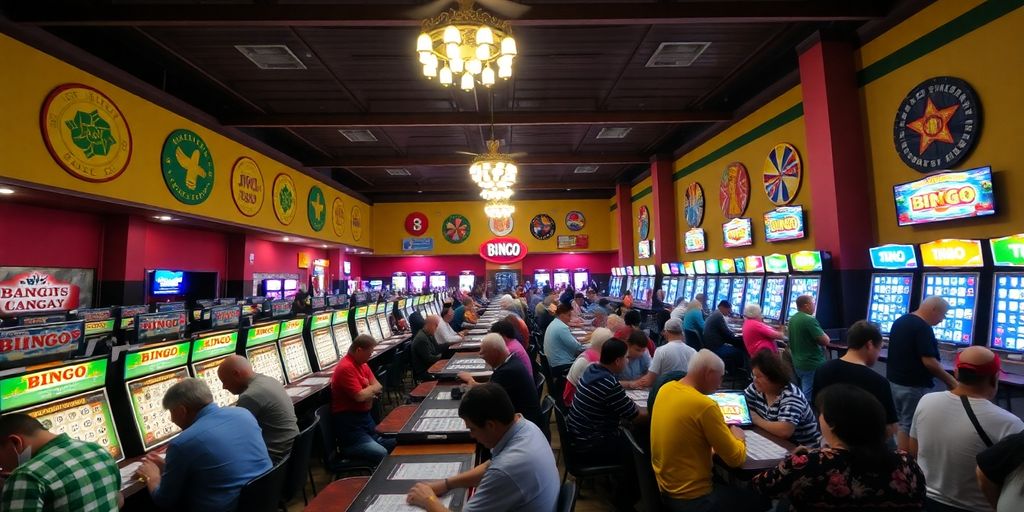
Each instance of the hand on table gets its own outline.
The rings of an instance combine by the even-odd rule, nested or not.
[[[159,483],[162,472],[161,468],[147,455],[142,461],[140,466],[136,472],[135,477],[145,483],[146,487],[151,491],[159,487]]]
[[[475,381],[473,377],[469,372],[465,371],[461,371],[456,374],[458,379],[468,384],[472,384]]]
[[[745,432],[741,429],[734,425],[730,425],[729,428],[731,432],[736,438],[741,440],[745,440]]]
[[[144,460],[152,463],[162,472],[165,466],[165,459],[160,454],[151,452],[145,455]]]
[[[433,485],[421,482],[414,485],[407,494],[407,503],[426,509],[431,502],[437,502],[437,494],[433,486]],[[441,485],[443,486],[443,481]]]

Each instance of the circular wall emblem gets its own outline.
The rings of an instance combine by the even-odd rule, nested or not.
[[[115,179],[124,172],[130,161],[132,150],[132,137],[127,123],[121,112],[111,99],[92,87],[80,84],[64,84],[54,89],[45,100],[40,113],[41,130],[45,144],[50,154],[63,169],[74,177],[91,182],[103,182]]]
[[[307,217],[311,228],[315,231],[321,231],[325,225],[327,216],[326,199],[320,187],[313,185],[309,191],[307,199]]]
[[[534,238],[541,240],[546,240],[552,237],[556,230],[556,225],[554,220],[550,215],[541,213],[533,217],[530,223],[530,231]]]
[[[750,194],[750,181],[748,172],[745,166],[738,161],[728,164],[721,178],[719,196],[720,205],[723,215],[728,219],[742,217],[748,205]]]
[[[414,236],[419,236],[424,234],[428,228],[428,218],[423,212],[412,212],[407,215],[404,224],[406,232]]]
[[[272,189],[272,201],[275,215],[282,224],[289,225],[292,221],[295,215],[297,198],[297,194],[294,182],[288,174],[281,173],[275,178]]]
[[[963,80],[952,77],[936,77],[927,80],[913,88],[900,104],[894,123],[894,144],[902,160],[909,166],[920,172],[928,172],[953,168],[968,155],[975,144],[981,127],[981,110],[975,91]]]
[[[705,198],[702,186],[697,182],[691,182],[684,191],[684,204],[683,202],[684,213],[687,224],[690,228],[695,228],[700,226],[703,220],[705,209]]]
[[[509,216],[504,218],[489,218],[488,225],[491,232],[496,236],[500,237],[508,235],[512,232],[514,225],[513,217]]]
[[[338,237],[342,237],[344,232],[346,223],[345,212],[345,208],[341,198],[335,198],[332,204],[332,225],[334,232]]]
[[[361,215],[361,210],[357,204],[352,207],[350,218],[351,218],[351,229],[353,240],[358,241],[361,239],[362,230]]]
[[[567,213],[565,217],[565,223],[567,228],[571,231],[580,231],[585,227],[586,221],[584,214],[576,209]]]
[[[650,213],[649,208],[645,206],[641,206],[639,209],[638,218],[638,228],[640,239],[645,241],[649,237],[650,231]]]
[[[161,157],[161,167],[164,180],[171,194],[182,203],[195,206],[205,201],[212,193],[214,182],[214,164],[208,147],[199,135],[187,129],[179,129],[172,132],[165,141]]]
[[[445,220],[442,225],[442,233],[444,238],[449,242],[455,244],[464,242],[470,236],[471,227],[468,219],[464,216],[460,214],[451,214]]]
[[[763,187],[768,198],[775,206],[783,206],[793,202],[800,188],[802,177],[802,163],[796,148],[786,143],[782,143],[775,146],[766,158],[763,168]]]
[[[247,157],[241,157],[236,162],[233,168],[231,178],[231,185],[232,197],[237,208],[243,215],[250,217],[255,216],[261,209],[265,200],[265,186],[262,174],[255,161]]]

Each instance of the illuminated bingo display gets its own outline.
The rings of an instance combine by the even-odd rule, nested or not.
[[[217,374],[219,366],[228,356],[224,356],[217,358],[211,359],[194,364],[193,368],[196,378],[204,381],[210,389],[213,395],[214,401],[217,405],[222,407],[232,405],[237,401],[237,396],[226,390],[223,386]]]
[[[147,451],[169,440],[180,432],[180,428],[171,421],[170,414],[162,406],[162,399],[167,390],[175,384],[189,377],[188,370],[182,367],[132,381],[126,383],[131,401],[134,418],[137,430],[143,443],[143,447]]]
[[[351,335],[348,324],[348,310],[341,310],[334,312],[332,323],[332,328],[337,351],[342,357],[347,354],[352,342]]]
[[[913,281],[913,274],[873,274],[869,299],[868,321],[878,325],[883,335],[888,335],[891,330],[892,323],[901,316],[909,312]]]
[[[367,313],[367,306],[360,306],[355,308],[355,322],[357,334],[360,335],[366,334],[372,337],[366,317]]]
[[[289,382],[293,382],[312,373],[312,370],[304,342],[301,335],[286,338],[282,338],[280,342],[282,356],[284,361],[285,371]]]
[[[973,338],[977,293],[979,278],[979,273],[924,273],[923,299],[932,296],[939,296],[946,300],[950,306],[945,320],[932,327],[937,340],[953,343],[959,345],[971,345]]]
[[[319,368],[324,369],[335,364],[339,358],[331,333],[330,327],[333,313],[327,312],[312,316],[310,330],[314,351],[317,358]]]
[[[1024,351],[1024,273],[995,273],[995,281],[992,314],[991,343],[992,348],[1016,351]]]
[[[380,341],[384,339],[383,333],[380,324],[379,320],[381,315],[375,315],[367,319],[370,326],[371,332],[375,340]]]
[[[761,306],[762,289],[764,282],[764,277],[749,277],[748,279],[743,302],[745,307],[748,304],[753,304]]]
[[[817,304],[819,295],[820,285],[820,278],[815,276],[814,277],[802,276],[792,276],[790,280],[790,289],[787,319],[792,317],[797,311],[796,300],[800,295],[810,295],[816,305]]]
[[[193,375],[206,383],[212,392],[215,402],[220,406],[226,406],[234,404],[237,400],[236,396],[225,389],[217,375],[218,366],[228,357],[235,352],[238,336],[237,331],[198,338],[192,344],[192,367]]]
[[[765,320],[776,322],[780,322],[782,317],[787,278],[783,276],[766,277],[762,309],[762,315]]]
[[[684,283],[683,295],[688,302],[693,299],[694,295],[695,279],[692,277],[687,277]]]
[[[276,344],[267,344],[253,348],[247,349],[246,354],[255,372],[275,378],[282,384],[286,384],[285,373],[280,359],[280,355]]]
[[[387,339],[393,337],[394,335],[391,329],[389,318],[389,314],[385,313],[380,315],[379,316],[380,327],[382,332],[383,339]],[[391,309],[390,304],[386,311],[390,311]]]

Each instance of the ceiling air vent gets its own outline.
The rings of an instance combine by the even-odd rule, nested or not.
[[[623,139],[628,135],[632,128],[628,127],[603,127],[595,138],[600,139]]]
[[[386,173],[391,176],[411,176],[411,173],[407,169],[403,168],[387,168]]]
[[[593,165],[582,165],[580,166],[576,166],[574,170],[574,174],[593,174],[597,172],[599,166]]]
[[[347,139],[351,142],[376,142],[378,139],[369,130],[363,129],[339,129],[338,131]]]
[[[235,45],[235,48],[239,50],[243,55],[263,70],[285,70],[306,69],[305,64],[297,58],[295,54],[285,45]]]
[[[704,52],[711,43],[709,42],[662,42],[645,65],[646,68],[661,67],[689,67]]]

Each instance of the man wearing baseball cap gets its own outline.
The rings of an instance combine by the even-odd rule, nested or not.
[[[921,398],[913,418],[910,436],[910,453],[915,456],[926,478],[926,510],[990,510],[990,506],[979,487],[975,473],[975,459],[978,453],[1007,436],[1024,430],[1024,421],[994,404],[1001,368],[999,356],[985,347],[973,346],[965,349],[956,356],[955,375],[959,383],[953,390],[930,393]]]

